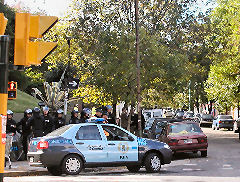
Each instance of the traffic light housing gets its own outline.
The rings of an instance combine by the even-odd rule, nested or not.
[[[4,17],[4,14],[2,13],[0,13],[0,35],[4,35],[7,23],[8,19]]]
[[[10,100],[18,98],[17,97],[17,82],[16,82],[10,81],[12,82],[8,82],[8,99]]]
[[[46,57],[56,48],[57,44],[58,43],[52,42],[39,41],[39,38],[42,38],[43,35],[48,32],[48,30],[54,26],[58,20],[58,18],[54,16],[49,16],[31,15],[28,13],[16,13],[15,24],[15,37],[14,60],[14,64],[17,65],[22,65],[26,66],[31,65],[37,65],[41,64],[41,60],[42,60]]]

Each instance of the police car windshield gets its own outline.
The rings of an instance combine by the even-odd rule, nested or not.
[[[60,129],[55,130],[52,132],[46,135],[47,137],[50,136],[59,136],[63,134],[65,132],[71,127],[73,127],[71,125],[67,125],[65,126],[58,128]]]

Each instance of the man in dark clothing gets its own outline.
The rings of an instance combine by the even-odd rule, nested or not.
[[[44,135],[46,135],[51,132],[53,131],[54,127],[54,123],[53,119],[49,114],[49,109],[46,105],[44,108],[43,106],[43,113],[42,118],[44,119],[45,123],[44,131]]]
[[[17,121],[13,120],[13,112],[10,110],[8,110],[7,113],[7,118],[6,131],[7,135],[8,133],[12,133],[16,134],[17,128],[16,122]]]
[[[108,113],[108,123],[111,124],[116,124],[116,119],[112,112],[113,110],[112,106],[108,105],[106,105],[106,109]]]
[[[71,119],[69,120],[69,124],[79,124],[80,122],[80,120],[78,118],[78,113],[80,113],[76,110],[73,110],[71,113]]]
[[[133,132],[137,132],[138,130],[138,114],[136,113],[135,115],[134,113],[131,117],[132,124],[131,122],[132,133]],[[144,130],[145,126],[145,120],[143,114],[141,114],[141,122],[142,132]]]
[[[87,118],[88,120],[91,116],[91,110],[88,108],[84,108],[81,113],[80,119],[80,123],[86,123],[87,122]]]
[[[40,137],[44,136],[45,122],[43,118],[43,117],[40,116],[40,109],[37,107],[36,106],[33,110],[33,116],[28,120],[27,127],[32,127],[33,135],[34,138],[39,137]]]
[[[97,108],[96,110],[96,114],[94,116],[98,118],[102,118],[102,116],[103,110],[101,108]]]
[[[124,106],[122,109],[121,117],[120,115],[121,121],[121,127],[127,130],[128,124],[128,117],[127,110]]]
[[[57,129],[65,125],[65,119],[63,117],[63,113],[64,113],[62,109],[58,109],[56,113],[56,118],[54,120],[54,126],[55,124],[54,129]]]
[[[32,110],[30,109],[28,109],[24,111],[24,117],[20,120],[21,121],[17,123],[17,127],[18,129],[21,125],[22,130],[22,134],[23,138],[22,140],[23,150],[25,155],[25,159],[27,158],[28,146],[28,140],[31,133],[31,129],[30,126],[27,126],[27,121],[30,120],[28,119],[32,117]]]

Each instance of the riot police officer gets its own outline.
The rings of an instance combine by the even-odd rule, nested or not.
[[[81,113],[80,119],[80,123],[83,123],[87,122],[87,118],[88,120],[91,116],[91,112],[92,114],[91,109],[87,108],[84,108]]]
[[[42,118],[43,118],[45,123],[44,130],[44,135],[46,135],[51,132],[53,131],[54,127],[54,123],[53,119],[49,114],[49,109],[46,105],[44,108],[43,106],[43,113]]]
[[[12,133],[16,134],[17,129],[17,125],[15,120],[13,120],[13,112],[10,110],[8,110],[7,113],[7,120],[6,129],[6,133]]]
[[[97,108],[96,110],[96,114],[94,116],[98,118],[102,118],[102,116],[103,110],[101,108]]]
[[[112,112],[113,110],[112,106],[108,105],[106,105],[106,110],[108,114],[108,123],[111,124],[116,124],[116,119]]]
[[[28,139],[31,133],[31,129],[30,126],[27,126],[27,123],[30,117],[31,119],[32,115],[32,110],[30,109],[26,109],[24,112],[24,117],[20,120],[21,121],[17,123],[17,127],[18,129],[21,125],[22,130],[22,134],[23,138],[22,140],[23,150],[25,155],[25,159],[26,159],[28,148]]]
[[[36,106],[33,110],[33,116],[28,120],[27,127],[31,127],[33,132],[33,137],[40,137],[44,136],[45,122],[43,118],[43,117],[40,116],[40,109],[37,107]]]
[[[78,118],[78,113],[80,113],[76,110],[73,110],[71,113],[71,119],[69,120],[69,124],[79,124],[80,122],[80,120]]]
[[[65,125],[65,119],[63,117],[63,113],[64,113],[62,109],[58,109],[56,113],[56,117],[54,121],[55,129],[57,129]]]

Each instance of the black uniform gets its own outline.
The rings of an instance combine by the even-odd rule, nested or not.
[[[26,116],[25,116],[20,120],[21,121],[17,123],[17,128],[19,128],[19,126],[22,126],[22,131],[23,141],[22,139],[23,148],[25,156],[27,155],[28,149],[28,137],[29,137],[31,133],[31,129],[29,125],[27,125],[27,122],[29,118]]]
[[[54,122],[52,117],[48,114],[49,115],[43,115],[42,118],[44,121],[44,135],[46,135],[51,132],[53,131],[54,127]]]
[[[81,123],[86,123],[87,119],[83,117],[81,117],[79,121]]]
[[[54,120],[55,129],[57,129],[65,125],[65,119],[61,117],[61,118],[56,117]]]
[[[17,129],[17,125],[15,120],[11,119],[7,119],[6,132],[7,133],[12,133],[16,134]]]
[[[26,122],[28,122],[27,125],[28,126],[32,127],[33,135],[33,137],[40,137],[44,136],[45,122],[43,118],[44,117],[41,117],[39,113],[33,113],[33,116]]]
[[[108,123],[111,124],[116,124],[116,120],[114,115],[110,112],[109,114],[108,112]]]
[[[80,121],[77,117],[73,117],[69,120],[69,124],[79,124],[80,122]]]

